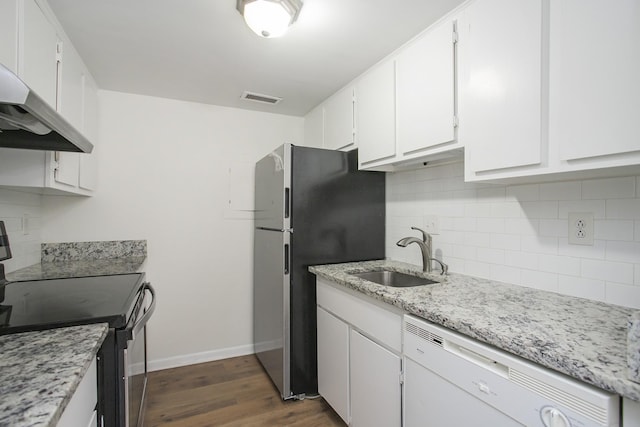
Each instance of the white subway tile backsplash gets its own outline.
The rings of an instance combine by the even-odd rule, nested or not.
[[[453,225],[455,230],[466,231],[477,231],[477,218],[468,218],[454,218],[454,225]]]
[[[492,205],[487,203],[481,203],[483,204],[475,203],[468,203],[464,205],[464,216],[470,217],[481,218],[488,218],[492,217]]]
[[[491,279],[494,280],[514,284],[519,284],[521,281],[521,274],[522,270],[518,268],[511,267],[503,265],[491,265]]]
[[[506,195],[506,188],[503,186],[497,186],[495,187],[481,188],[477,190],[477,201],[481,203],[492,203],[505,201]]]
[[[605,259],[606,247],[606,242],[601,240],[595,240],[593,246],[583,245],[577,245],[569,244],[567,238],[559,238],[559,243],[558,254],[575,257],[593,259]]]
[[[541,236],[562,237],[568,237],[568,225],[566,219],[541,219],[539,226],[539,232]]]
[[[501,218],[478,218],[476,226],[477,226],[477,231],[481,232],[494,233],[505,233],[505,220]]]
[[[634,221],[628,220],[594,220],[594,238],[602,240],[616,240],[629,241],[634,239]]]
[[[584,298],[600,301],[605,301],[606,294],[605,293],[605,281],[601,280],[587,279],[587,278],[572,276],[559,275],[559,292],[569,295]]]
[[[633,284],[634,278],[634,265],[630,263],[598,260],[582,259],[581,262],[581,276],[583,277],[626,284]]]
[[[387,256],[420,265],[421,261],[419,248],[395,248],[395,240],[410,234],[409,225],[425,225],[426,217],[437,216],[441,234],[434,236],[434,250],[450,267],[451,271],[598,300],[629,305],[628,299],[636,297],[640,284],[640,176],[520,185],[502,185],[464,182],[462,162],[414,171],[388,174],[387,184]],[[594,214],[594,244],[590,246],[568,244],[568,216],[569,212],[585,212]]]
[[[582,199],[606,199],[629,198],[634,198],[636,194],[636,181],[635,177],[625,177],[621,178],[598,179],[590,180],[586,180],[582,182]]]
[[[558,218],[564,219],[568,219],[568,214],[574,212],[592,213],[594,215],[594,219],[605,219],[605,200],[579,200],[577,201],[559,201],[559,211]]]
[[[636,286],[617,283],[610,282],[606,282],[606,296],[605,301],[609,303],[633,308],[640,309],[640,287]]]
[[[470,260],[465,260],[464,266],[465,270],[465,274],[479,277],[488,279],[491,278],[491,265],[487,263]]]
[[[558,238],[554,237],[536,236],[522,236],[521,241],[521,247],[523,251],[528,252],[547,254],[558,254]]]
[[[478,248],[474,246],[466,245],[452,245],[452,251],[450,256],[457,258],[472,260],[477,260],[477,252]],[[447,255],[445,253],[445,258]],[[482,250],[484,249],[479,249]]]
[[[557,201],[538,201],[534,202],[522,202],[521,204],[524,217],[535,219],[558,218],[558,212],[559,206]]]
[[[491,203],[491,216],[499,218],[519,218],[523,216],[523,211],[521,206],[519,202],[503,202],[499,203]]]
[[[519,235],[501,234],[491,234],[490,241],[490,247],[498,249],[513,250],[520,250],[521,246],[521,238]]]
[[[546,183],[540,185],[540,200],[553,200],[562,201],[581,200],[582,186],[581,181],[570,181],[568,182]]]
[[[614,199],[606,201],[606,219],[625,219],[640,220],[640,197],[635,199],[620,199],[618,200]]]
[[[607,241],[606,246],[606,260],[635,263],[640,261],[640,242],[611,241]]]
[[[507,200],[516,200],[520,202],[529,201],[536,201],[540,200],[540,189],[539,185],[517,185],[513,186],[508,186],[506,189],[506,196]]]
[[[40,250],[42,230],[41,218],[42,214],[42,195],[0,189],[0,220],[4,221],[6,226],[12,253],[12,258],[3,262],[6,273],[40,262]]]
[[[520,218],[516,219],[514,218],[507,218],[505,221],[505,233],[509,234],[528,235],[536,235],[539,230],[539,224],[540,220],[536,219]]]
[[[531,270],[522,270],[521,279],[521,283],[525,286],[547,291],[558,292],[558,275],[553,273],[544,272]]]
[[[465,235],[465,243],[471,246],[480,247],[490,247],[490,243],[491,233],[470,232],[466,232]]]
[[[538,270],[539,262],[538,260],[540,255],[535,253],[531,253],[518,251],[510,251],[506,250],[505,253],[505,265],[525,269],[534,270]]]
[[[581,272],[581,260],[578,258],[563,256],[540,254],[539,259],[539,270],[554,273],[556,273],[573,276],[579,276]]]
[[[485,248],[478,248],[476,254],[476,260],[482,262],[493,264],[504,264],[505,260],[505,251],[501,249]]]

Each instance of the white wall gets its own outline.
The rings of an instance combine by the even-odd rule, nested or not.
[[[26,193],[0,188],[0,220],[4,221],[9,238],[12,254],[12,259],[2,262],[7,273],[23,267],[40,262],[40,244],[42,243],[41,230],[42,204],[42,196],[35,194]]]
[[[441,234],[434,236],[434,254],[450,265],[451,271],[632,307],[640,308],[640,177],[582,180],[529,185],[493,185],[464,183],[462,162],[430,168],[387,175],[387,257],[421,265],[418,246],[412,245],[402,249],[394,244],[403,236],[418,235],[410,226],[424,226],[426,217],[436,215]],[[594,214],[594,246],[568,245],[568,212],[590,212]]]
[[[238,175],[247,182],[235,182],[233,187],[242,192],[252,192],[253,178],[248,174],[257,160],[284,142],[301,143],[303,139],[303,118],[293,117],[106,91],[101,91],[99,96],[101,113],[100,132],[99,189],[93,198],[45,197],[43,238],[47,242],[134,239],[146,239],[148,243],[147,275],[158,293],[158,305],[150,324],[149,339],[149,354],[152,370],[252,351],[252,223],[246,213],[229,212],[229,166],[245,165]],[[252,194],[243,194],[239,202],[252,200]]]

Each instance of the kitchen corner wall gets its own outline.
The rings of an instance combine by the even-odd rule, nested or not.
[[[145,270],[158,295],[157,307],[149,325],[149,356],[151,370],[194,363],[253,352],[252,331],[253,224],[249,210],[253,199],[253,168],[256,161],[284,142],[302,143],[304,118],[251,111],[100,90],[99,163],[99,187],[92,198],[44,196],[43,241],[49,242],[138,239],[148,240],[148,255]]]
[[[23,267],[40,262],[40,245],[42,241],[41,219],[42,215],[42,196],[35,194],[19,192],[0,188],[0,220],[4,221],[9,238],[13,258],[2,262],[7,273]]]
[[[640,309],[640,177],[632,176],[619,178],[556,182],[528,185],[497,185],[465,183],[463,177],[462,162],[416,170],[387,174],[387,257],[421,265],[420,249],[414,244],[402,249],[394,243],[407,235],[420,235],[411,226],[425,227],[436,216],[440,233],[433,236],[434,255],[449,264],[451,271]],[[568,212],[594,213],[594,246],[585,246],[568,244]]]

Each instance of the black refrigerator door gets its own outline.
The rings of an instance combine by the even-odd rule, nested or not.
[[[290,211],[291,145],[284,144],[256,163],[255,174],[255,227],[279,230],[286,230],[290,228]]]
[[[290,298],[291,322],[291,387],[294,394],[317,394],[316,317],[315,275],[308,272],[308,266],[313,265],[380,259],[385,257],[385,173],[358,171],[357,160],[357,151],[343,152],[294,146],[292,153],[292,257]]]

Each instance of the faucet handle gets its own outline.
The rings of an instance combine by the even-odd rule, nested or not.
[[[411,229],[414,230],[420,231],[422,233],[423,241],[424,242],[426,243],[431,240],[431,236],[425,231],[424,230],[414,226],[412,226]]]
[[[432,258],[431,261],[434,261],[441,265],[441,275],[447,275],[448,273],[448,265],[438,259],[434,258]]]

